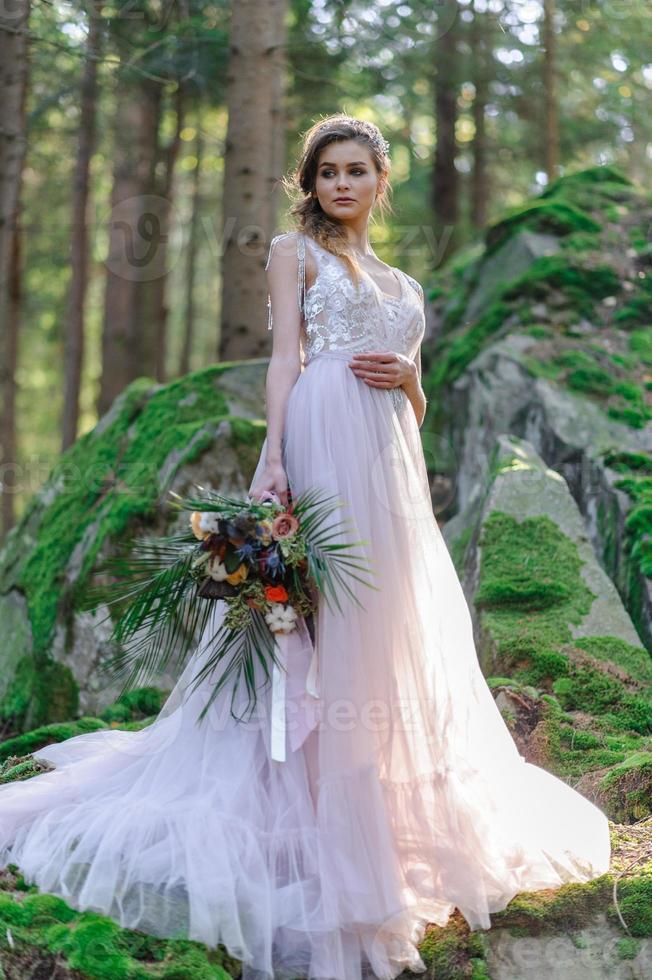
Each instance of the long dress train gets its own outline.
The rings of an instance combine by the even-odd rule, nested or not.
[[[609,825],[603,812],[569,785],[521,757],[480,670],[467,602],[432,510],[419,429],[405,392],[369,387],[347,367],[353,352],[390,349],[415,357],[424,332],[423,291],[415,279],[395,269],[400,295],[387,294],[366,274],[358,292],[343,262],[307,236],[289,232],[271,243],[298,253],[304,367],[289,395],[283,447],[284,461],[294,495],[317,484],[340,499],[348,538],[365,541],[377,589],[355,587],[363,608],[347,602],[342,614],[319,605],[314,646],[304,621],[281,642],[286,666],[259,695],[259,710],[250,720],[236,722],[229,713],[229,693],[216,699],[203,724],[196,724],[209,687],[185,690],[207,655],[206,639],[219,627],[225,603],[215,601],[212,621],[155,722],[139,732],[97,731],[34,752],[57,769],[0,789],[0,865],[14,861],[41,890],[60,895],[73,906],[105,912],[123,925],[163,936],[185,935],[213,946],[221,942],[244,963],[244,980],[301,977],[313,980],[358,980],[362,977],[395,978],[404,968],[425,969],[417,948],[428,922],[444,925],[456,905],[472,929],[490,928],[490,913],[502,909],[517,892],[591,880],[609,869]],[[318,278],[305,290],[305,248],[312,249]],[[266,440],[251,485],[265,463]]]

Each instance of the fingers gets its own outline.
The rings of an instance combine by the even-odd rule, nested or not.
[[[353,369],[353,372],[357,378],[375,386],[387,386],[392,387],[396,385],[398,381],[396,375],[392,372],[378,371],[359,369]]]

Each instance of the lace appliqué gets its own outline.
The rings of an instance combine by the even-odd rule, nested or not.
[[[402,387],[389,388],[389,392],[396,410],[399,411],[406,403],[406,393]]]
[[[303,341],[303,361],[306,366],[320,352],[337,351],[363,352],[373,350],[394,350],[415,359],[425,331],[424,292],[419,282],[400,270],[395,270],[401,286],[401,295],[394,297],[380,290],[370,277],[363,275],[359,284],[355,283],[344,261],[321,246],[309,235],[294,231],[273,236],[266,266],[267,271],[274,248],[282,240],[290,250],[295,248],[298,259],[297,300],[303,319],[305,334]],[[305,268],[306,248],[310,248],[315,260],[316,277],[310,288],[306,289]],[[407,396],[402,388],[387,389],[397,412],[406,404]],[[273,326],[271,299],[268,293],[268,330]]]
[[[364,274],[358,286],[353,280],[346,265],[341,258],[327,251],[309,236],[304,237],[315,258],[317,269],[316,281],[305,291],[306,363],[321,351],[336,350],[350,350],[356,352],[379,349],[394,350],[415,358],[425,330],[422,290],[417,281],[400,270],[396,270],[401,286],[401,294],[397,298],[384,293]],[[396,404],[402,404],[404,395],[402,391],[392,396]]]
[[[296,238],[296,244],[298,261],[297,294],[298,305],[299,311],[303,314],[305,302],[305,240],[302,234],[291,232],[275,235],[271,241],[267,261],[265,267],[265,271],[267,271],[272,257],[273,251],[277,243],[284,239],[290,241]],[[268,318],[268,330],[273,330],[273,318],[271,300],[269,292],[267,296]]]

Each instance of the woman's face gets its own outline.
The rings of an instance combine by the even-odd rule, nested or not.
[[[354,140],[332,142],[320,151],[315,186],[315,193],[323,210],[332,218],[345,222],[367,216],[374,204],[377,192],[382,189],[382,179],[377,172],[368,148]]]

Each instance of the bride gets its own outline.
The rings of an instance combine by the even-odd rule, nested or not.
[[[124,926],[163,936],[187,936],[213,946],[222,943],[243,962],[244,980],[300,977],[322,980],[396,977],[405,969],[426,970],[417,948],[428,922],[444,925],[456,906],[472,929],[485,929],[516,893],[589,880],[609,870],[609,825],[603,812],[568,785],[520,755],[480,670],[467,602],[433,513],[419,429],[426,412],[419,355],[424,329],[424,290],[411,276],[378,260],[368,240],[369,218],[390,192],[388,145],[375,125],[338,114],[319,121],[308,132],[294,179],[303,195],[293,210],[299,228],[273,238],[267,268],[273,349],[267,376],[267,434],[250,487],[251,500],[272,491],[283,503],[316,485],[336,495],[349,538],[364,542],[376,587],[355,586],[360,603],[348,602],[340,613],[320,603],[313,631],[301,619],[297,630],[281,638],[285,666],[263,690],[264,718],[237,722],[225,707],[230,691],[215,699],[201,725],[196,719],[208,699],[209,681],[188,691],[224,614],[225,602],[215,601],[210,624],[155,722],[138,733],[102,729],[34,752],[55,767],[29,780],[0,788],[0,863],[15,862],[28,880],[77,908],[103,911]]]

